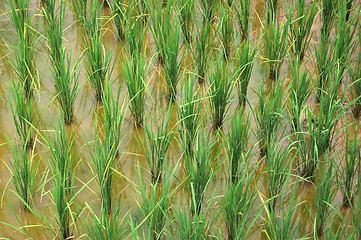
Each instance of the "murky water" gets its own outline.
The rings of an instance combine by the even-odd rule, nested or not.
[[[0,85],[0,174],[0,238],[24,239],[25,235],[15,229],[22,225],[33,239],[51,239],[53,235],[48,226],[44,226],[32,213],[20,210],[20,201],[15,195],[9,167],[11,156],[7,141],[18,141],[10,104],[13,100],[11,94],[11,78],[16,77],[9,64],[11,43],[17,39],[8,15],[9,8],[7,0],[0,0],[0,34],[1,38],[0,59],[1,80]],[[86,142],[94,140],[94,128],[97,116],[102,110],[102,106],[96,102],[94,94],[87,79],[85,68],[83,63],[79,69],[80,90],[75,103],[75,121],[67,130],[73,129],[75,140],[73,148],[76,161],[76,181],[75,185],[77,190],[88,184],[76,198],[79,206],[87,202],[96,212],[100,212],[99,187],[94,178],[91,159]],[[138,196],[135,186],[139,181],[137,169],[138,163],[142,175],[149,185],[150,175],[144,153],[136,139],[144,133],[135,127],[129,110],[126,110],[121,134],[125,137],[119,151],[124,154],[117,161],[116,170],[127,177],[118,176],[114,179],[113,199],[119,200],[121,208],[124,213],[130,209],[134,221],[139,223],[144,218],[138,209]],[[39,131],[48,134],[58,122],[59,110],[55,102],[51,102],[54,96],[54,88],[46,49],[47,43],[42,37],[36,46],[36,65],[38,69],[41,83],[37,92],[36,106],[42,114],[38,125]],[[154,58],[151,64],[148,79],[145,114],[147,121],[152,115],[159,116],[161,110],[168,109],[169,101],[161,67]],[[315,207],[315,190],[312,184],[304,183],[297,186],[298,201],[303,203],[297,209],[293,217],[293,223],[298,225],[296,232],[296,237],[312,236]],[[40,161],[38,172],[38,190],[34,197],[35,208],[40,216],[49,214],[49,208],[55,210],[50,198],[50,183],[44,185],[42,180],[49,171],[49,160],[50,154],[47,148],[41,144],[39,137],[34,152],[34,161]],[[128,102],[127,88],[123,79],[122,67],[124,42],[119,41],[113,33],[114,29],[110,22],[104,26],[103,44],[117,56],[111,80],[114,93],[121,87],[121,96]],[[216,213],[221,209],[224,190],[228,177],[226,157],[219,170],[208,187],[205,198],[207,202],[213,195],[217,197],[212,200],[212,208],[209,215]],[[64,24],[66,31],[64,46],[72,55],[72,63],[83,51],[81,38],[71,10],[67,8]],[[258,101],[257,89],[267,72],[262,62],[262,41],[261,41],[248,91],[249,106],[245,110],[250,113],[252,108],[256,108]],[[261,36],[261,23],[264,13],[264,4],[262,0],[252,1],[251,36],[254,45]],[[175,138],[168,152],[167,163],[173,167],[178,163],[176,174],[178,179],[184,179],[185,175],[181,165],[182,151]],[[257,168],[254,183],[262,194],[266,195],[268,186],[265,164],[261,163]],[[318,17],[312,30],[313,36],[310,49],[306,55],[306,67],[314,71],[315,62],[313,46],[318,37]],[[31,14],[35,16],[34,21],[40,33],[44,34],[43,25],[44,21],[40,11],[41,2],[35,0],[31,1]],[[250,232],[249,239],[266,239],[262,218],[260,217]],[[176,192],[172,200],[173,207],[190,196],[185,183]],[[147,57],[150,58],[157,50],[151,33],[148,28],[144,41],[147,48]],[[342,198],[339,190],[332,202],[348,222],[351,218],[350,210],[339,208]],[[231,118],[237,109],[238,103],[237,92],[233,91],[227,119]],[[345,135],[336,135],[334,143],[335,153],[342,152]],[[192,70],[191,55],[187,47],[184,43],[182,47],[185,54],[184,67]],[[220,216],[212,228],[212,233],[216,235],[220,228],[226,237],[225,227]],[[208,133],[216,136],[211,129],[210,109],[203,115]],[[281,69],[281,77],[290,70],[287,57]],[[84,238],[84,226],[80,225],[76,234],[76,238]],[[253,162],[260,160],[257,145],[253,151]],[[175,106],[173,107],[172,126],[178,122]],[[103,8],[102,15],[109,16],[111,10]],[[314,97],[310,97],[308,105],[315,105]],[[256,123],[252,119],[251,126],[252,130],[256,131]],[[178,180],[173,180],[173,188],[179,184]],[[338,130],[344,126],[344,122],[339,122]],[[261,201],[257,199],[255,208],[261,205]],[[349,116],[346,122],[350,123],[354,120]],[[251,143],[257,142],[253,133]],[[261,208],[256,208],[254,215],[258,214]],[[225,150],[221,149],[221,156],[225,155]],[[291,3],[283,2],[286,8]],[[355,134],[360,135],[359,127]],[[238,39],[233,47],[237,47]],[[265,217],[265,211],[260,215]],[[81,216],[86,217],[85,211]],[[289,190],[294,186],[288,186]]]

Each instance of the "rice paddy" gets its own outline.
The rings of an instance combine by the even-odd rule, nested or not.
[[[361,175],[361,98],[361,2],[356,0],[282,0],[171,0],[165,1],[131,0],[0,0],[0,75],[0,239],[228,239],[360,239]]]

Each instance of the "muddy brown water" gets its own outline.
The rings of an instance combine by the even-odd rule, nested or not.
[[[32,239],[53,239],[53,233],[36,218],[33,214],[20,209],[21,202],[13,192],[15,188],[11,180],[10,168],[11,154],[6,141],[18,141],[10,104],[13,100],[11,94],[11,79],[16,77],[9,64],[11,44],[17,37],[8,16],[9,7],[6,0],[0,0],[0,34],[1,38],[0,59],[1,74],[0,79],[0,201],[0,238],[23,239],[27,237],[16,229],[22,225]],[[73,124],[66,128],[73,129],[75,139],[73,148],[77,162],[75,187],[79,190],[83,185],[88,184],[77,197],[77,204],[81,205],[86,202],[98,213],[100,209],[99,188],[93,174],[91,158],[85,140],[94,141],[94,128],[97,115],[103,110],[94,97],[94,93],[87,80],[84,62],[79,69],[80,90],[75,103],[75,119]],[[141,174],[149,186],[150,175],[144,153],[136,139],[143,131],[134,126],[129,110],[127,110],[121,133],[124,138],[119,150],[123,154],[115,168],[127,178],[117,175],[113,182],[113,202],[119,201],[123,213],[130,210],[134,221],[139,224],[144,218],[138,208],[138,195],[134,185],[139,182],[137,167],[139,163]],[[42,113],[39,123],[39,130],[48,135],[54,128],[54,124],[58,122],[59,110],[55,103],[51,101],[54,91],[50,66],[46,49],[47,43],[42,37],[36,46],[36,57],[35,62],[38,69],[41,83],[37,92],[36,106]],[[153,59],[150,68],[146,98],[145,116],[148,121],[153,113],[157,117],[161,109],[165,110],[170,106],[161,66]],[[315,190],[312,184],[298,184],[297,191],[298,202],[303,202],[296,210],[292,220],[293,225],[298,224],[295,237],[312,236],[315,207]],[[43,184],[42,179],[49,170],[48,160],[50,156],[48,149],[41,144],[39,137],[34,152],[34,161],[40,161],[38,172],[38,190],[34,197],[34,206],[40,217],[44,214],[49,217],[51,225],[53,220],[49,213],[49,209],[55,210],[50,197],[50,183]],[[124,42],[119,41],[113,33],[114,29],[111,22],[104,26],[106,32],[102,41],[113,53],[118,53],[112,77],[113,82],[112,87],[114,92],[121,87],[121,96],[128,102],[127,88],[123,79],[121,63],[126,60],[122,56]],[[224,190],[228,177],[226,155],[224,161],[209,186],[205,198],[205,202],[214,196],[209,217],[221,209]],[[64,23],[66,33],[63,44],[72,55],[73,63],[83,50],[81,39],[71,10],[67,8]],[[256,108],[258,101],[257,89],[267,72],[262,60],[262,41],[261,41],[248,91],[249,104],[246,110],[249,114],[251,108]],[[264,4],[262,0],[252,1],[251,36],[254,45],[261,36],[261,23],[264,13]],[[254,208],[256,216],[262,208],[263,211],[249,234],[249,239],[266,239],[262,218],[267,216],[258,197]],[[261,163],[257,168],[254,183],[262,194],[267,195],[267,178],[265,164]],[[306,67],[314,74],[315,59],[313,55],[313,44],[317,41],[318,17],[312,29],[314,35],[310,50],[306,55]],[[173,140],[167,159],[168,165],[175,166],[181,159],[182,151],[177,141]],[[43,26],[44,20],[40,12],[40,2],[31,0],[31,12],[34,16],[34,23],[38,24],[39,32],[43,34]],[[190,197],[185,183],[172,197],[172,207],[182,203]],[[332,202],[347,221],[351,220],[351,210],[339,207],[343,199],[339,190]],[[151,33],[148,28],[144,41],[147,48],[147,57],[150,58],[157,50]],[[236,91],[233,91],[227,119],[228,121],[238,109],[238,99]],[[335,137],[333,154],[342,153],[344,137],[343,133]],[[220,215],[210,231],[216,235],[220,228],[225,237],[226,230]],[[192,71],[190,52],[183,43],[182,47],[185,53],[184,67]],[[208,108],[204,118],[207,133],[215,135],[211,128],[210,112]],[[281,77],[289,72],[288,58],[286,58],[281,70]],[[257,146],[254,146],[252,162],[257,163],[260,159]],[[177,166],[176,175],[178,179],[184,179],[185,175],[180,164]],[[80,223],[75,238],[84,238],[84,227]],[[172,123],[173,127],[177,122],[176,110],[173,106]],[[253,133],[249,141],[256,145],[257,140]],[[103,8],[102,15],[109,16],[111,11]],[[252,117],[251,129],[256,131],[256,123]],[[312,105],[316,104],[312,96],[307,104]],[[338,130],[344,126],[344,120],[338,124]],[[178,180],[173,180],[173,188],[179,184]],[[346,122],[350,123],[354,121],[349,115]],[[232,47],[236,48],[239,42],[237,39]],[[86,218],[88,212],[84,211],[82,217]],[[225,151],[222,147],[221,156],[225,155]],[[359,127],[355,134],[360,135]],[[166,238],[175,233],[171,231]],[[282,20],[282,11],[280,11],[280,20]],[[223,129],[226,134],[226,122]],[[284,133],[284,129],[280,129],[280,134]],[[284,2],[286,8],[290,3]],[[284,208],[288,208],[288,200]],[[217,39],[215,45],[219,47]],[[205,86],[202,92],[206,92]],[[291,189],[292,185],[286,186]],[[169,213],[174,214],[172,209]]]

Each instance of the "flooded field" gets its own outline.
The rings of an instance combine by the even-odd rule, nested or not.
[[[146,0],[98,2],[89,0],[0,0],[0,72],[0,239],[273,239],[361,239],[360,206],[360,113],[361,105],[360,2],[351,0],[295,1],[256,0],[201,1],[169,0],[163,2]]]

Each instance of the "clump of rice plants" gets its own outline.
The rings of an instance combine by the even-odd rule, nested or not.
[[[282,87],[284,82],[274,84],[275,86],[270,93],[266,96],[263,84],[264,84],[262,81],[259,86],[259,96],[258,111],[253,110],[257,126],[257,136],[259,144],[260,152],[261,156],[266,156],[273,138],[275,135],[278,126],[282,117],[282,113],[284,106],[284,102],[282,101],[283,95],[283,91]]]
[[[73,232],[75,228],[75,222],[79,216],[79,213],[73,213],[74,207],[77,211],[76,202],[76,194],[74,191],[74,183],[75,175],[73,170],[74,168],[72,149],[74,139],[71,131],[69,138],[67,134],[64,124],[63,125],[59,119],[58,127],[53,137],[53,144],[49,144],[52,155],[50,159],[51,172],[53,176],[51,180],[52,188],[52,196],[56,209],[56,221],[58,233],[56,234],[62,239],[67,239],[73,236]]]
[[[337,14],[338,5],[339,1],[337,0],[322,0],[321,3],[322,3],[321,10],[321,22],[322,20],[321,31],[323,35],[324,35],[327,40],[329,36],[332,28],[333,28]]]
[[[36,77],[37,72],[36,67],[34,63],[35,55],[35,45],[38,41],[39,37],[36,31],[31,27],[32,21],[29,15],[29,0],[12,0],[9,1],[10,11],[10,15],[11,21],[16,31],[18,39],[17,45],[13,44],[14,49],[12,53],[13,57],[11,60],[11,66],[16,75],[19,79],[22,86],[23,86],[24,90],[23,92],[26,98],[33,94],[33,89]]]
[[[248,39],[249,34],[250,20],[250,14],[251,0],[240,0],[239,2],[239,6],[236,6],[235,1],[232,5],[232,9],[236,14],[237,19],[240,30],[240,34],[241,38],[242,41]]]
[[[90,14],[89,19],[85,21],[85,29],[82,35],[85,49],[86,61],[86,69],[89,81],[91,86],[94,90],[96,95],[95,96],[97,101],[101,101],[102,97],[102,89],[104,86],[106,78],[111,75],[114,66],[114,62],[112,65],[112,54],[110,54],[110,50],[105,48],[102,44],[101,40],[102,36],[101,31],[101,22],[99,18],[100,14],[100,9],[96,0],[94,3],[90,5]]]
[[[237,90],[238,94],[239,104],[245,106],[245,105],[247,101],[247,91],[249,83],[251,77],[254,64],[254,58],[257,50],[257,46],[251,48],[250,44],[250,40],[245,40],[242,44],[238,49],[236,53],[236,65],[238,70],[237,75],[238,73],[237,80]]]
[[[287,52],[289,48],[288,40],[288,36],[290,21],[289,16],[286,21],[282,24],[275,20],[271,20],[268,25],[263,25],[264,43],[264,58],[269,68],[269,78],[272,80],[276,80],[278,77],[279,71],[284,60]]]
[[[183,37],[189,44],[192,40],[193,32],[193,13],[195,9],[195,2],[191,0],[182,0],[178,1],[178,18],[182,32]]]
[[[213,169],[215,157],[212,153],[214,148],[215,143],[210,135],[207,139],[204,127],[199,132],[196,141],[195,145],[196,147],[193,155],[184,154],[185,160],[185,172],[188,178],[188,187],[191,194],[191,201],[195,204],[191,211],[195,214],[200,214],[202,210],[202,204],[203,200],[207,187],[214,175],[217,169]]]
[[[181,135],[182,140],[182,144],[183,150],[185,154],[189,155],[193,154],[193,148],[202,119],[202,104],[203,100],[202,100],[198,90],[194,90],[195,84],[195,77],[189,77],[187,82],[185,82],[185,76],[183,73],[181,81],[181,88],[180,92],[181,98],[179,105],[177,105],[177,110]]]
[[[290,25],[290,38],[292,49],[297,57],[301,60],[303,60],[305,52],[309,44],[310,40],[311,30],[317,11],[317,7],[316,2],[313,2],[307,6],[306,0],[297,0],[296,7],[297,9],[295,17],[295,20],[292,21]]]
[[[211,23],[207,21],[206,21],[203,26],[199,26],[199,24],[196,24],[196,36],[194,40],[194,43],[190,49],[196,66],[198,81],[200,83],[204,83],[205,80],[208,67],[208,63],[211,50],[211,44],[213,40],[214,39],[210,37]]]
[[[70,68],[71,56],[66,54],[66,48],[62,49],[63,29],[63,24],[65,12],[65,1],[61,1],[57,9],[55,8],[56,2],[55,0],[45,0],[46,5],[43,9],[44,15],[47,22],[46,33],[49,45],[48,52],[50,56],[52,67],[53,65],[53,75],[57,101],[63,113],[63,117],[66,124],[70,124],[74,117],[74,105],[78,90],[78,76],[77,71],[79,64],[78,60],[72,69]],[[65,59],[67,56],[67,63]]]
[[[252,211],[256,198],[256,192],[252,185],[252,179],[255,173],[255,168],[251,169],[250,162],[251,157],[250,150],[241,154],[238,161],[233,164],[238,164],[236,173],[231,167],[229,173],[231,176],[225,187],[224,204],[223,212],[225,225],[226,225],[228,235],[228,239],[232,240],[239,239],[246,239],[247,233],[257,217],[252,221],[251,226],[246,225],[249,221],[252,215]],[[236,135],[240,138],[243,134],[232,133],[232,135]]]
[[[12,86],[12,95],[14,99],[14,107],[12,103],[10,105],[12,110],[14,123],[15,123],[16,130],[20,138],[21,142],[25,143],[27,144],[26,148],[29,149],[33,146],[33,127],[37,124],[35,123],[36,119],[37,111],[35,107],[34,99],[30,96],[24,97],[25,88],[21,84],[17,85],[13,79]]]
[[[165,60],[163,64],[164,68],[165,79],[168,89],[169,94],[172,101],[176,101],[177,90],[177,86],[179,81],[182,64],[182,58],[180,55],[179,45],[180,37],[180,29],[177,21],[174,21],[171,27],[172,29],[165,39],[165,47],[163,59]],[[170,22],[169,18],[168,20]]]
[[[222,60],[218,59],[215,66],[213,74],[211,74],[210,78],[210,103],[212,115],[212,122],[215,129],[221,128],[224,120],[229,108],[230,97],[232,90],[233,86],[233,82],[237,74],[231,73],[229,65],[226,63],[222,62]]]
[[[88,0],[72,0],[72,10],[76,18],[78,23],[81,27],[84,26],[84,25],[87,20],[87,10]]]
[[[155,128],[156,130],[154,131],[153,119],[152,118],[149,125],[144,121],[144,139],[141,143],[145,153],[146,158],[148,162],[152,178],[152,183],[154,184],[162,180],[162,174],[164,169],[164,165],[166,157],[167,151],[171,143],[174,133],[173,131],[170,131],[169,126],[171,118],[172,112],[172,105],[169,105],[168,113],[163,113],[159,125]]]
[[[227,6],[225,6],[221,4],[220,7],[220,13],[219,11],[220,19],[220,30],[219,35],[221,42],[224,59],[228,60],[230,56],[230,51],[234,40],[234,36],[233,21],[231,12],[231,8]]]
[[[298,203],[296,195],[297,189],[297,182],[291,195],[288,205],[290,206],[287,208],[285,207],[288,195],[286,188],[285,187],[280,195],[280,208],[278,211],[273,208],[269,209],[266,205],[262,198],[262,201],[266,212],[265,225],[265,233],[269,239],[283,239],[281,240],[294,239],[295,237],[297,228],[299,223],[294,224],[292,220],[297,208],[303,203]]]
[[[282,139],[277,143],[275,138],[272,138],[266,157],[266,162],[267,164],[266,169],[268,177],[269,204],[269,208],[274,210],[276,203],[277,198],[279,197],[284,187],[287,183],[291,175],[291,171],[293,162],[296,156],[291,154],[295,149],[294,144],[288,144],[288,139]],[[282,149],[284,144],[287,144],[286,148]]]
[[[206,22],[211,23],[213,20],[216,10],[217,5],[215,0],[202,0],[199,2],[200,6],[200,10],[203,16],[203,20]]]
[[[349,127],[346,119],[346,148],[344,154],[345,155],[344,162],[340,171],[341,187],[343,195],[343,206],[351,206],[353,203],[356,196],[358,189],[359,191],[359,186],[357,181],[360,170],[361,151],[361,146],[360,144],[361,140],[357,138],[356,131],[356,127],[354,124],[354,133],[353,137],[350,136],[350,132]]]
[[[312,80],[311,76],[307,70],[300,69],[300,62],[301,56],[299,55],[294,58],[294,61],[290,61],[290,65],[292,81],[291,87],[290,92],[291,90],[290,96],[292,116],[291,115],[293,126],[294,132],[301,131],[301,115],[304,109],[307,100],[313,92],[311,88],[312,84]]]
[[[13,160],[10,162],[12,179],[14,184],[17,197],[21,200],[22,204],[22,208],[25,210],[31,210],[31,206],[33,198],[36,189],[37,168],[39,163],[35,163],[32,153],[28,153],[27,149],[29,144],[29,134],[26,139],[22,140],[20,147],[9,144]]]
[[[233,183],[238,183],[239,171],[244,169],[239,169],[241,162],[243,162],[249,158],[248,153],[246,149],[248,144],[249,137],[250,123],[249,116],[245,113],[244,113],[242,108],[241,112],[237,112],[232,119],[229,127],[228,125],[228,142],[227,149],[229,160],[231,179]]]
[[[277,12],[279,1],[280,0],[264,0],[264,3],[266,11],[267,22],[270,23],[270,21],[275,21],[277,17]]]
[[[316,179],[315,183],[315,187],[316,191],[315,198],[316,211],[315,216],[315,230],[318,236],[322,234],[328,218],[333,208],[330,204],[335,196],[337,189],[334,185],[335,177],[336,176],[335,172],[334,159],[332,159],[328,162],[323,160],[323,165],[318,170],[319,175]]]
[[[154,240],[161,239],[164,234],[165,228],[165,224],[168,218],[167,215],[170,208],[171,200],[175,190],[171,190],[171,182],[174,175],[175,167],[171,173],[171,168],[168,168],[164,175],[163,184],[161,184],[159,178],[151,184],[150,188],[150,192],[148,195],[145,184],[142,179],[139,169],[139,164],[138,166],[139,178],[138,195],[140,202],[139,207],[141,211],[146,219],[148,224],[148,234],[149,238]]]
[[[112,11],[114,24],[116,28],[117,32],[117,35],[119,39],[120,40],[124,38],[124,30],[126,18],[125,13],[127,7],[129,7],[130,6],[125,6],[125,1],[123,0],[113,0],[112,3],[111,7]]]
[[[101,207],[99,218],[94,211],[89,205],[88,203],[85,203],[87,208],[90,212],[88,219],[85,223],[85,229],[89,238],[89,239],[100,240],[105,239],[110,240],[114,240],[123,239],[126,233],[126,218],[128,215],[126,214],[122,217],[120,208],[119,203],[115,206],[112,214],[109,214],[107,210]]]

